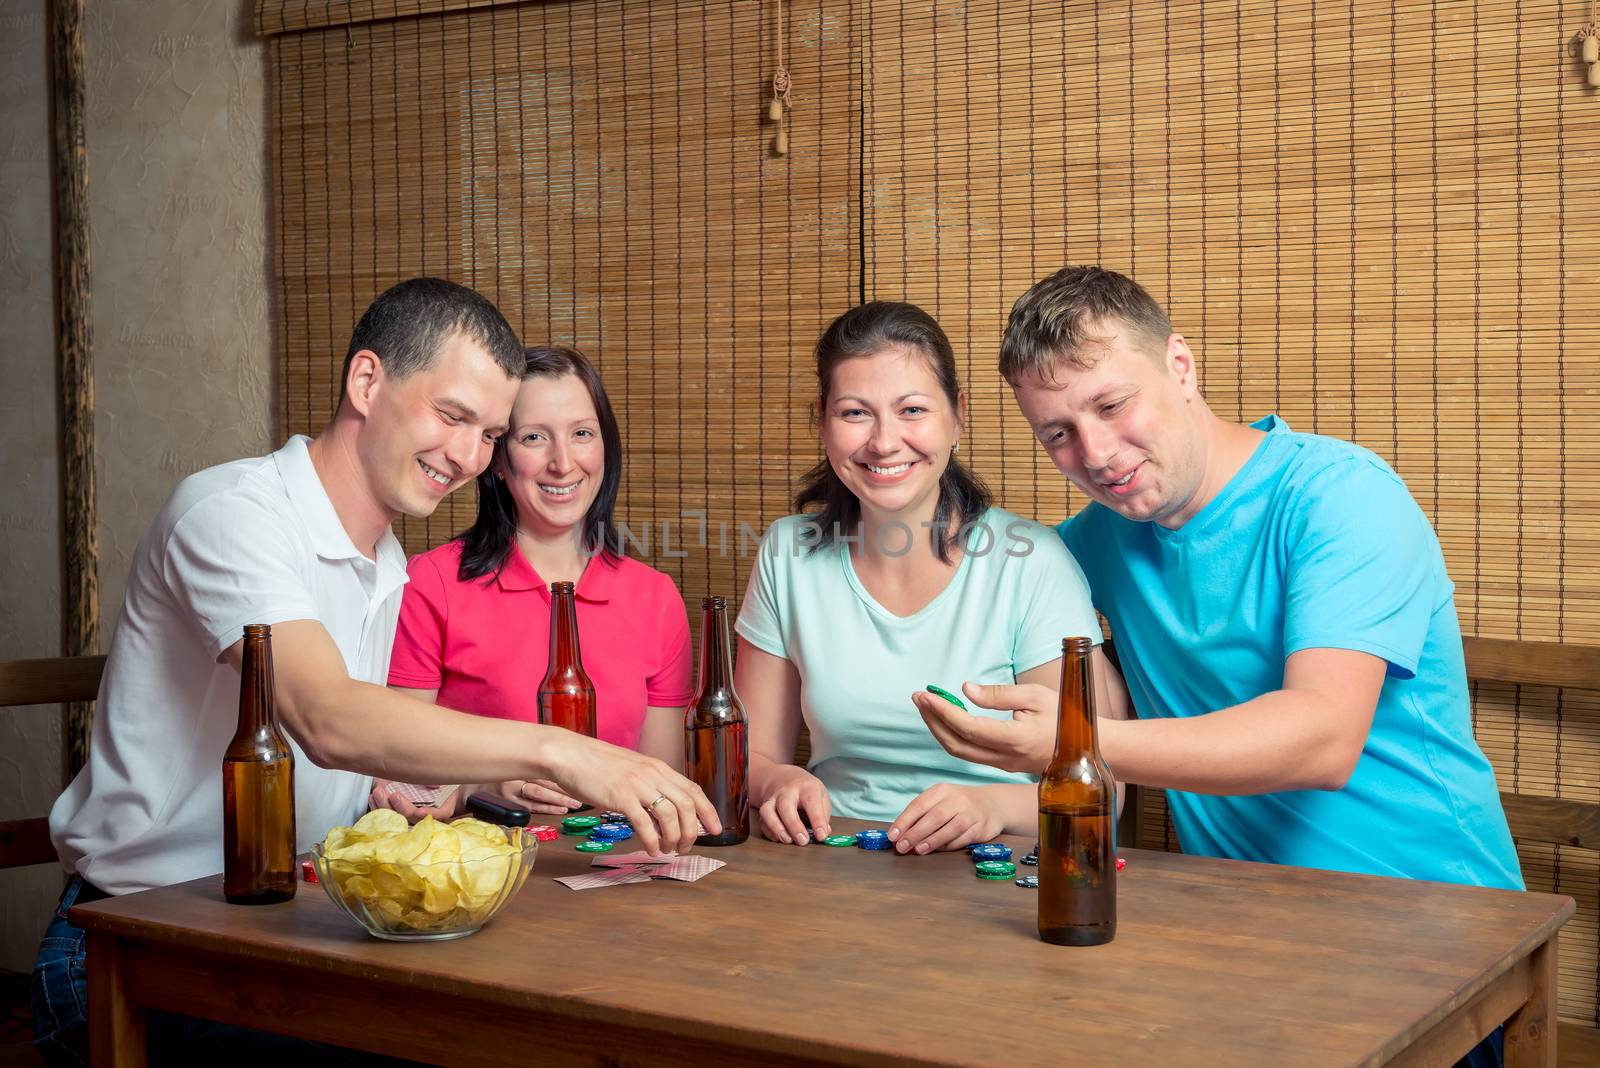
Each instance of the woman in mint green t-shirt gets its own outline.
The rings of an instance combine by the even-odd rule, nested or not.
[[[991,505],[988,489],[955,458],[967,415],[949,341],[933,318],[910,304],[873,302],[848,311],[831,324],[817,343],[818,415],[825,458],[806,475],[795,502],[800,513],[775,522],[762,543],[736,627],[740,638],[736,679],[750,722],[750,797],[762,834],[797,844],[827,833],[831,814],[890,823],[890,835],[901,852],[959,848],[1006,831],[1027,833],[1036,819],[1033,778],[951,758],[929,733],[911,698],[926,685],[1035,683],[1057,686],[1062,637],[1100,634],[1083,574],[1053,531]],[[801,720],[809,729],[813,753],[806,769],[791,763]]]

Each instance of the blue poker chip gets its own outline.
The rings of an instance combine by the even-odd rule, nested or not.
[[[610,824],[602,824],[593,829],[589,835],[590,839],[600,841],[621,841],[632,837],[634,833],[633,829],[628,824],[612,823]]]
[[[879,829],[869,829],[856,834],[856,843],[858,847],[865,850],[874,851],[888,850],[893,846],[888,837],[887,832]]]
[[[966,847],[969,855],[978,850],[998,846],[1003,846],[1003,843],[997,842],[973,843]]]
[[[1012,856],[1012,848],[1002,843],[987,843],[969,847],[969,854],[974,861],[995,860],[1009,860]]]

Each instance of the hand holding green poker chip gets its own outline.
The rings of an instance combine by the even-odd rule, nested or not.
[[[952,693],[938,686],[932,684],[928,684],[924,687],[927,691],[949,702],[964,711],[968,708],[961,699]]]

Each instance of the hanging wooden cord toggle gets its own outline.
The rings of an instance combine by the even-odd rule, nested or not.
[[[773,146],[775,153],[781,156],[788,153],[788,138],[786,115],[792,104],[790,93],[792,85],[790,75],[785,64],[784,53],[785,31],[782,0],[776,0],[774,24],[776,43],[777,66],[772,78],[772,96],[768,109],[768,119],[778,124]]]
[[[1597,0],[1590,0],[1590,24],[1580,31],[1574,40],[1577,52],[1581,59],[1587,66],[1587,84],[1591,87],[1600,88],[1600,16],[1597,16]]]

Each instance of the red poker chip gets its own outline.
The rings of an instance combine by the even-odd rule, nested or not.
[[[556,840],[560,835],[559,829],[550,825],[533,825],[525,829],[540,841],[549,841]]]
[[[311,861],[303,861],[301,865],[302,875],[304,881],[316,884],[319,880],[314,866]]]
[[[1119,856],[1116,860],[1116,870],[1121,871],[1126,867],[1126,859]]]

